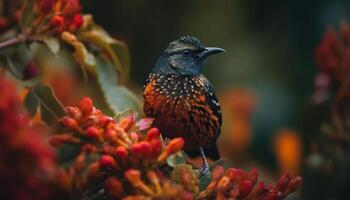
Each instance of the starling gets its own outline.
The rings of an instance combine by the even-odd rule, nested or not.
[[[148,77],[144,86],[144,111],[147,117],[154,118],[154,126],[159,128],[163,137],[168,138],[182,137],[185,141],[184,151],[193,155],[197,152],[202,156],[203,161],[203,165],[200,170],[201,176],[210,170],[205,157],[205,153],[213,159],[219,159],[219,154],[217,150],[216,141],[220,133],[220,129],[222,124],[222,116],[218,100],[214,93],[212,85],[208,80],[201,72],[202,65],[208,56],[224,51],[223,49],[214,47],[205,47],[197,38],[189,36],[184,36],[170,43],[167,47],[161,54]]]

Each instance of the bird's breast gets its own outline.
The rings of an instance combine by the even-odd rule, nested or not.
[[[145,86],[144,93],[144,111],[147,116],[155,119],[155,126],[161,129],[161,130],[165,136],[170,138],[179,137],[184,137],[187,144],[192,144],[194,145],[200,141],[200,143],[204,143],[217,133],[219,126],[218,121],[213,114],[213,112],[206,102],[206,97],[205,93],[204,80],[199,76],[183,76],[169,75],[151,74]]]

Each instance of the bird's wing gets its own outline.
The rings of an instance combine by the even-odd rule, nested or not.
[[[218,119],[220,127],[221,127],[222,123],[222,115],[220,105],[218,100],[214,92],[214,90],[210,82],[204,77],[205,79],[205,88],[206,100],[212,111],[213,111],[214,115],[218,117]]]

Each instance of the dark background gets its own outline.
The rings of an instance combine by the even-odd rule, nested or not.
[[[197,36],[205,45],[223,47],[227,52],[210,58],[203,72],[211,81],[217,93],[232,88],[238,88],[250,91],[256,94],[257,106],[254,112],[252,124],[253,140],[249,150],[255,158],[261,162],[271,167],[275,166],[271,145],[271,137],[279,128],[289,128],[298,130],[313,89],[313,80],[317,72],[313,59],[314,46],[319,42],[326,28],[330,24],[337,26],[342,19],[350,19],[350,1],[342,0],[324,1],[316,0],[291,0],[287,1],[273,0],[260,1],[246,0],[181,0],[173,1],[155,0],[151,1],[137,0],[82,0],[85,13],[92,13],[96,21],[108,30],[112,35],[125,41],[129,46],[132,58],[132,82],[140,88],[161,51],[171,41],[183,35],[190,35]]]

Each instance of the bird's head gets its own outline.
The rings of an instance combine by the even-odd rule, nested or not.
[[[152,72],[163,74],[188,75],[196,75],[200,74],[202,64],[205,59],[210,55],[211,55],[225,51],[223,49],[215,47],[204,47],[201,43],[197,38],[189,36],[185,36],[173,41],[172,41],[162,53],[154,67]]]

